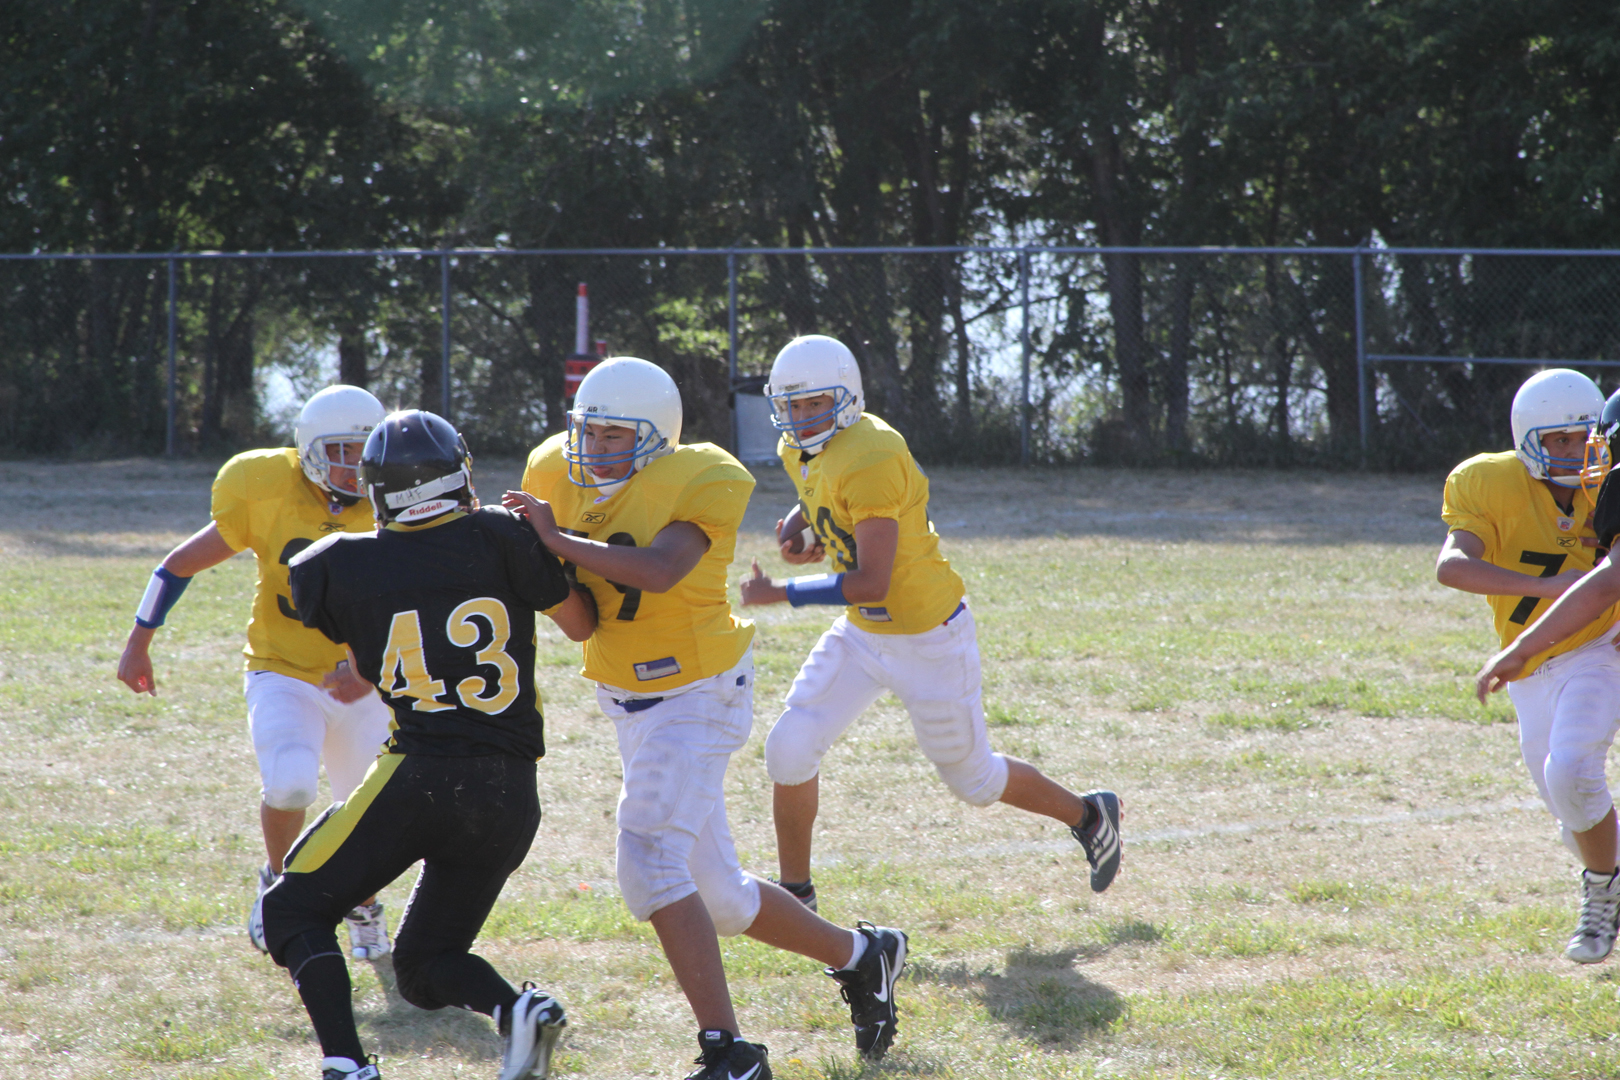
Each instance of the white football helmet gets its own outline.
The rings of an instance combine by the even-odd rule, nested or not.
[[[1604,406],[1604,397],[1594,382],[1585,375],[1570,369],[1550,369],[1532,376],[1517,391],[1511,407],[1511,424],[1516,454],[1533,477],[1567,487],[1580,486],[1582,472],[1589,464],[1582,458],[1557,458],[1550,455],[1541,442],[1542,436],[1553,432],[1581,430],[1589,436],[1599,419]],[[1550,468],[1573,469],[1573,475],[1550,476]]]
[[[357,468],[361,450],[369,434],[384,418],[386,411],[376,397],[364,389],[348,385],[334,385],[317,392],[303,406],[295,427],[295,441],[302,469],[307,478],[331,498],[344,505],[352,505],[360,499]],[[327,445],[355,443],[348,465],[333,462],[327,455]],[[346,474],[348,484],[333,480],[333,465]]]
[[[823,335],[806,335],[795,338],[782,348],[774,360],[765,392],[773,408],[772,424],[795,448],[817,452],[836,432],[857,423],[865,406],[859,367],[851,351],[837,339]],[[791,401],[823,394],[830,394],[834,401],[828,410],[796,422],[792,418]],[[824,423],[830,416],[834,423],[825,431],[801,439],[798,431]]]
[[[580,383],[568,419],[568,431],[563,450],[571,482],[586,488],[610,488],[624,480],[601,479],[591,471],[592,467],[632,462],[632,474],[656,459],[673,452],[679,444],[683,416],[681,400],[675,381],[660,367],[645,360],[627,356],[606,359],[591,370]],[[585,430],[588,425],[621,426],[636,431],[632,450],[618,454],[589,454],[585,452]]]

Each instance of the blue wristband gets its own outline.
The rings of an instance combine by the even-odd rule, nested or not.
[[[167,614],[179,599],[192,579],[176,575],[160,565],[155,570],[138,607],[135,619],[136,624],[145,628],[154,629],[163,625]]]
[[[847,606],[848,602],[842,593],[843,573],[795,577],[787,582],[785,588],[789,603],[794,607],[816,604],[821,605]]]

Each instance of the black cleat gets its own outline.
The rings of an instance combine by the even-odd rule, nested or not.
[[[725,1030],[713,1029],[699,1032],[701,1054],[695,1061],[699,1068],[689,1074],[686,1080],[771,1080],[772,1074],[768,1061],[768,1050],[764,1045],[741,1041]]]
[[[1071,826],[1071,833],[1080,844],[1091,867],[1090,886],[1093,892],[1101,893],[1111,885],[1118,871],[1122,855],[1122,843],[1119,832],[1120,812],[1120,800],[1113,791],[1099,790],[1086,793],[1081,797],[1096,810],[1095,820],[1089,829],[1082,829],[1079,825]]]
[[[872,1062],[880,1061],[894,1040],[898,1013],[893,997],[894,986],[906,964],[908,937],[903,931],[875,926],[863,920],[856,928],[866,939],[866,948],[853,970],[826,969],[826,973],[841,984],[841,996],[849,1004],[856,1035],[856,1046],[862,1057]]]

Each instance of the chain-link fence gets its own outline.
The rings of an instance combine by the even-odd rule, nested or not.
[[[897,424],[923,461],[1352,464],[1425,469],[1508,443],[1508,404],[1517,385],[1539,365],[1620,366],[1620,252],[1342,249],[1104,249],[1004,247],[956,249],[533,251],[480,250],[158,255],[0,256],[0,449],[16,454],[220,451],[284,439],[299,401],[333,379],[368,385],[390,406],[422,406],[449,414],[480,452],[521,453],[562,423],[565,361],[576,349],[576,291],[589,285],[591,340],[665,366],[683,390],[688,440],[746,441],[760,410],[747,407],[777,349],[796,333],[827,332],[849,343],[862,363],[869,407]]]

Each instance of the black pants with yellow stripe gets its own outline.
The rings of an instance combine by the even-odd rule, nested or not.
[[[393,962],[399,994],[424,1010],[458,1005],[491,1015],[498,1005],[506,1016],[519,994],[486,962],[469,951],[508,877],[526,857],[540,820],[535,762],[504,754],[470,757],[384,754],[349,799],[328,809],[300,838],[288,856],[283,877],[264,895],[264,933],[272,958],[292,973],[326,1055],[363,1060],[354,1026],[347,966],[334,931],[344,915],[420,860],[424,863],[395,935]]]

